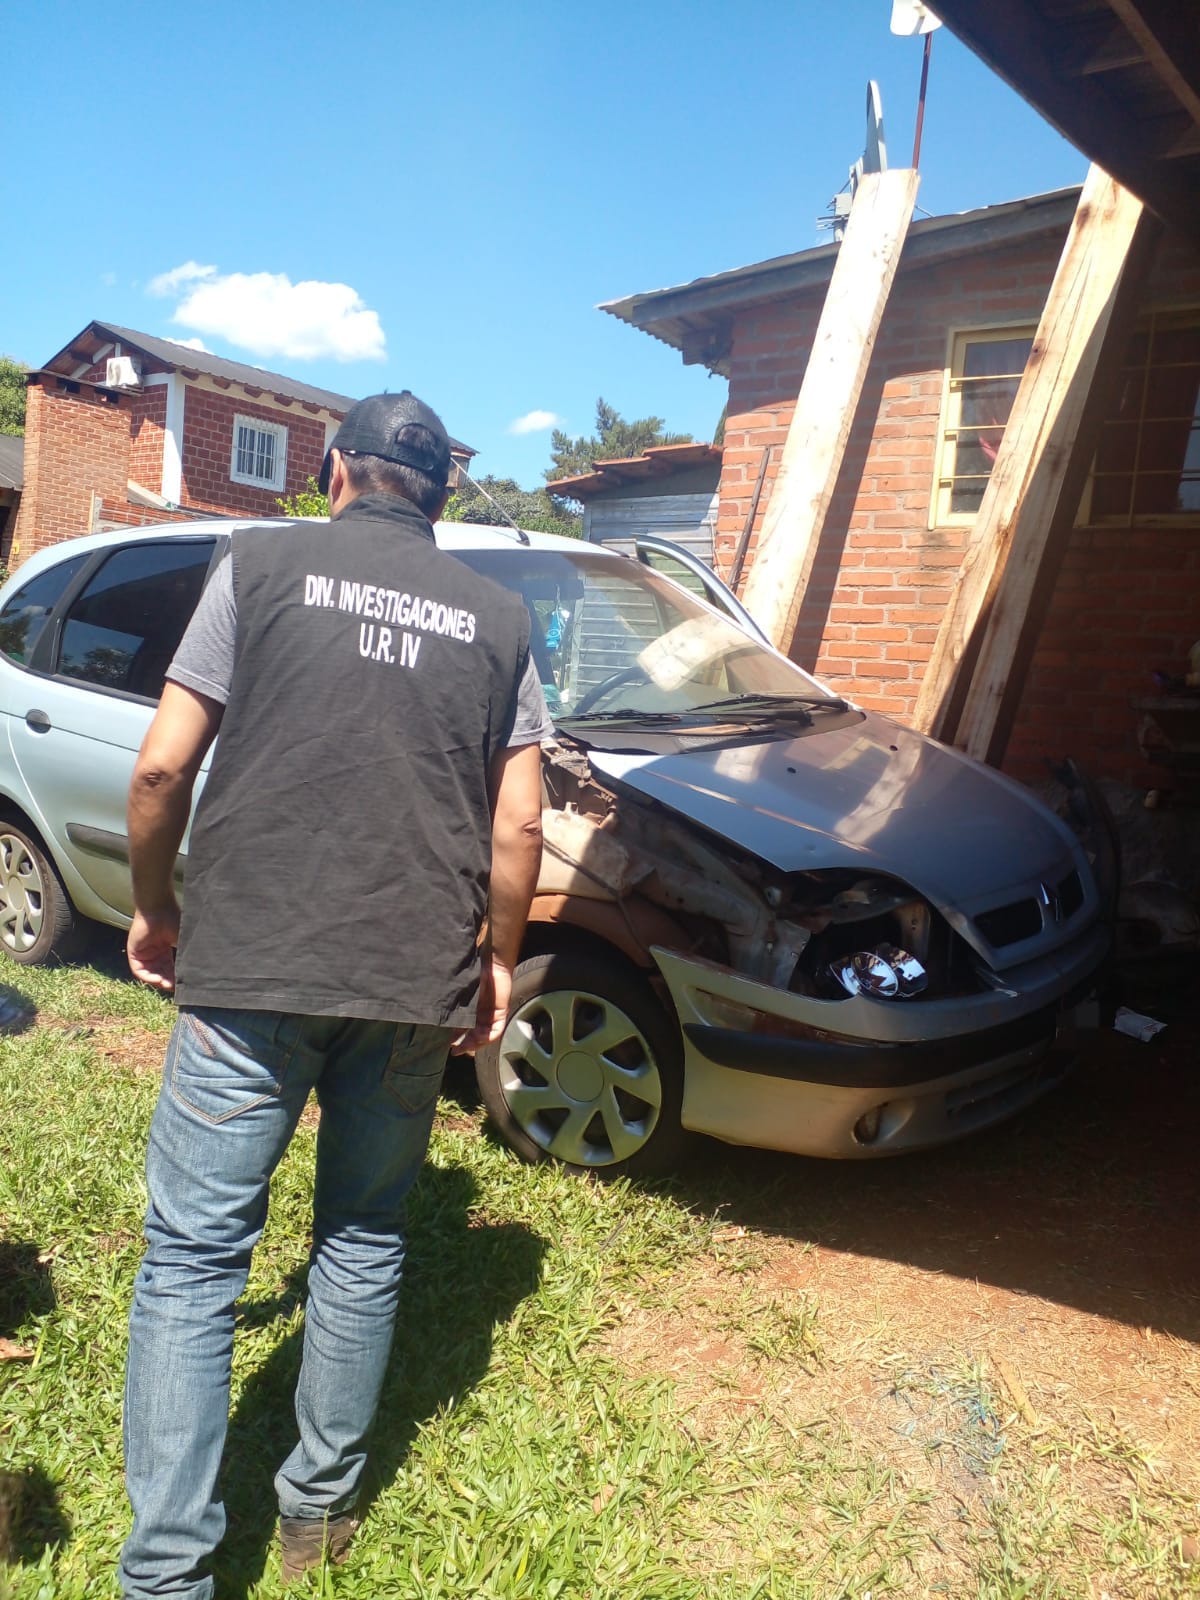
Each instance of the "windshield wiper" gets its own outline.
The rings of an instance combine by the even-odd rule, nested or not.
[[[640,711],[633,707],[608,711],[596,710],[579,713],[561,714],[554,719],[558,724],[612,722],[657,725],[673,725],[681,721],[686,713],[674,711]]]
[[[689,707],[688,711],[724,711],[744,709],[754,711],[767,711],[778,710],[784,712],[799,710],[806,713],[815,710],[847,710],[846,702],[840,698],[783,693],[759,692],[744,692]]]

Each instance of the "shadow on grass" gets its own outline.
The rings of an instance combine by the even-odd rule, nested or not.
[[[696,1159],[669,1185],[673,1195],[697,1210],[773,1235],[809,1241],[830,1250],[905,1263],[932,1272],[951,1274],[1200,1342],[1200,1300],[1195,1277],[1194,1221],[1197,1192],[1196,1126],[1200,1123],[1200,1019],[1193,1004],[1191,1015],[1150,1046],[1110,1032],[1092,1035],[1071,1078],[1049,1097],[1010,1123],[938,1150],[875,1162],[826,1162],[704,1142]]]
[[[43,1315],[55,1309],[55,1297],[49,1268],[39,1258],[41,1253],[37,1244],[27,1241],[9,1241],[0,1239],[0,1336],[10,1337],[29,1317]]]
[[[0,1472],[0,1564],[7,1561],[31,1565],[37,1563],[48,1546],[65,1545],[71,1533],[71,1526],[60,1508],[57,1487],[40,1467],[32,1467],[20,1472]],[[0,1572],[0,1592],[3,1592],[3,1574]]]
[[[487,1371],[495,1329],[538,1284],[546,1241],[522,1225],[473,1226],[469,1213],[477,1193],[474,1177],[464,1169],[427,1167],[409,1200],[409,1245],[394,1344],[372,1443],[361,1505],[364,1511],[393,1480],[424,1421],[479,1382]],[[222,1484],[230,1524],[216,1564],[218,1600],[243,1600],[261,1576],[276,1527],[275,1472],[295,1443],[293,1396],[302,1350],[302,1329],[291,1330],[244,1388],[231,1421]],[[276,1317],[289,1317],[303,1301],[303,1273],[293,1276],[276,1302],[248,1309],[248,1319],[259,1325]]]

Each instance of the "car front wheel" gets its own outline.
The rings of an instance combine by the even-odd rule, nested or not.
[[[535,956],[517,965],[506,1027],[499,1041],[476,1054],[476,1073],[482,1098],[499,1133],[516,1153],[528,1161],[554,1160],[570,1168],[606,1176],[650,1176],[676,1165],[688,1139],[680,1124],[683,1080],[682,1051],[677,1029],[638,972],[619,960],[571,953]]]
[[[27,965],[43,964],[53,955],[68,955],[76,940],[75,914],[60,876],[37,842],[13,823],[0,822],[0,950],[12,960]]]

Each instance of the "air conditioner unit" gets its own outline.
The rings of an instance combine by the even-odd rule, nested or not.
[[[108,357],[106,364],[106,386],[116,388],[135,388],[141,385],[141,365],[131,356]]]

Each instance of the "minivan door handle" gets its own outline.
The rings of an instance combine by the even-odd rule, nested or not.
[[[51,722],[47,712],[37,708],[32,708],[25,714],[25,720],[28,727],[35,732],[43,733],[49,731],[51,727]]]

